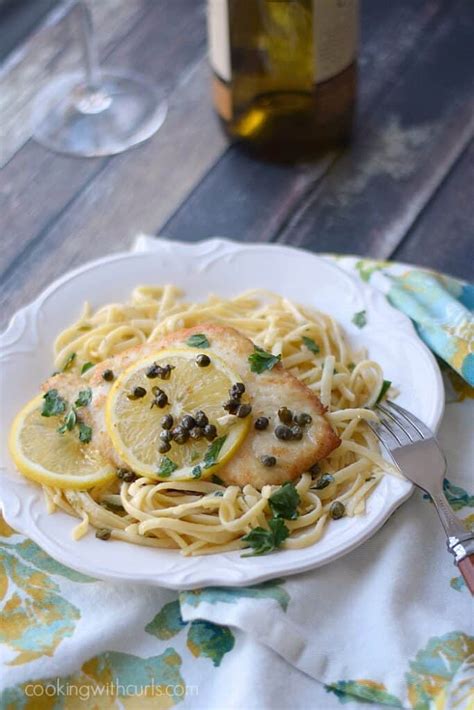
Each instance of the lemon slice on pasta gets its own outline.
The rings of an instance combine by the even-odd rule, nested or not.
[[[251,417],[241,418],[227,414],[222,405],[229,399],[229,389],[241,379],[211,350],[187,349],[163,350],[134,364],[118,377],[108,396],[106,406],[106,426],[114,447],[119,455],[135,473],[148,477],[166,480],[185,480],[208,477],[234,455],[248,432]],[[161,437],[164,431],[174,432],[177,426],[182,428],[183,418],[192,416],[202,411],[216,430],[206,438],[204,428],[184,435],[185,441],[178,443],[174,438],[166,445]],[[164,379],[159,376],[150,377],[156,369],[169,367]],[[165,430],[162,426],[163,418],[167,415],[172,417],[171,429]],[[204,355],[211,361],[205,366],[199,366],[196,361]]]
[[[63,489],[80,489],[84,490],[113,479],[116,471],[99,453],[91,444],[81,443],[76,431],[67,431],[61,435],[58,431],[59,421],[57,416],[46,417],[41,414],[44,402],[43,396],[39,395],[29,402],[17,415],[10,430],[9,447],[14,463],[23,475],[42,484]]]

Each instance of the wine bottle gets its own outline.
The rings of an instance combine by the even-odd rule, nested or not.
[[[345,144],[350,138],[356,95],[357,72],[356,61],[358,34],[358,0],[208,0],[208,29],[210,62],[213,73],[213,102],[223,127],[228,136],[267,158],[286,161],[312,159],[329,149]]]

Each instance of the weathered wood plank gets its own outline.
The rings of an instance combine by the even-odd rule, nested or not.
[[[191,241],[213,234],[226,235],[237,239],[270,241],[283,231],[293,212],[312,195],[327,167],[336,159],[337,154],[327,154],[318,164],[286,167],[254,161],[237,149],[231,148],[166,225],[162,227],[162,232],[170,236]],[[401,0],[395,3],[382,3],[378,0],[363,0],[361,23],[362,35],[360,60],[359,114],[364,118],[376,111],[381,97],[402,72],[409,70],[409,62],[433,24],[437,22],[444,9],[452,4],[449,0]]]
[[[208,82],[207,59],[202,59],[170,97],[169,115],[161,130],[146,144],[114,158],[114,163],[106,165],[98,180],[89,183],[72,205],[38,240],[34,240],[17,258],[5,275],[0,304],[0,328],[17,308],[29,301],[52,280],[70,268],[97,256],[127,248],[138,231],[154,232],[192,189],[225,148],[225,142],[215,125],[209,99],[203,95],[203,88]]]
[[[474,205],[472,188],[474,184],[474,142],[468,147],[441,187],[428,204],[393,255],[393,259],[421,265],[463,278],[474,283]]]
[[[10,56],[0,69],[0,112],[1,118],[0,166],[4,165],[30,137],[32,129],[31,116],[31,105],[37,93],[53,74],[78,68],[81,59],[79,47],[74,33],[73,20],[74,4],[68,0],[51,12],[38,32],[33,35],[15,52]],[[100,48],[102,56],[107,57],[112,49],[122,41],[123,37],[132,31],[138,19],[151,9],[150,0],[90,0]]]
[[[423,44],[418,45],[409,65],[374,111],[360,122],[358,136],[350,151],[340,158],[316,189],[302,205],[279,236],[279,240],[321,251],[355,252],[382,258],[389,257],[465,148],[473,134],[474,124],[473,76],[470,68],[474,27],[474,14],[472,5],[461,0],[444,13],[442,19],[431,31]]]
[[[53,8],[57,5],[59,0],[23,0],[20,2],[8,0],[0,1],[0,61],[7,57],[20,43],[24,42],[27,37]]]
[[[123,156],[107,159],[78,159],[54,154],[30,140],[3,169],[0,190],[0,229],[2,233],[1,271],[11,268],[14,260],[20,263],[22,251],[30,248],[78,196],[91,179],[99,175],[110,165],[110,174],[122,176],[118,188],[129,194],[131,182],[126,167],[119,170],[118,165],[136,163],[139,172],[141,156],[147,153],[147,147],[140,153],[136,149]],[[110,59],[115,65],[128,67],[148,74],[167,92],[180,82],[183,74],[204,51],[205,37],[205,26],[203,10],[194,0],[180,0],[179,5],[173,0],[159,0],[150,10],[111,54]],[[100,210],[108,211],[115,204],[109,193],[117,188],[104,189]],[[89,200],[89,207],[93,212],[99,199],[97,190],[93,190],[94,200]],[[140,205],[140,194],[134,197]]]

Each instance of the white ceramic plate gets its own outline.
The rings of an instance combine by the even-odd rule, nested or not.
[[[135,546],[119,541],[101,542],[91,532],[79,542],[72,541],[71,530],[77,521],[63,513],[46,514],[41,488],[18,474],[9,458],[6,441],[12,418],[21,406],[36,393],[41,382],[52,370],[52,344],[56,334],[75,318],[86,299],[95,307],[109,302],[125,300],[135,285],[142,283],[173,283],[183,288],[188,299],[201,300],[210,292],[229,297],[248,288],[263,287],[332,314],[342,325],[353,345],[368,347],[370,356],[382,365],[386,376],[401,392],[399,402],[411,410],[430,427],[436,429],[442,416],[444,396],[439,370],[432,355],[418,338],[409,320],[390,306],[384,296],[327,261],[307,252],[282,246],[244,245],[214,238],[193,245],[159,239],[157,250],[150,253],[125,253],[98,260],[69,273],[54,283],[30,305],[18,312],[1,338],[2,404],[0,426],[1,502],[6,520],[14,528],[24,533],[60,562],[97,578],[134,581],[181,589],[212,585],[249,585],[277,576],[292,574],[325,564],[348,552],[369,538],[412,492],[411,483],[389,476],[385,477],[369,499],[366,515],[341,520],[329,527],[322,540],[313,546],[301,550],[281,551],[266,556],[241,559],[240,551],[185,559],[177,551]],[[360,331],[351,322],[354,313],[363,309],[367,312],[367,326]]]

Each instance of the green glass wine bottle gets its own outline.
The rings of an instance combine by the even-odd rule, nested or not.
[[[324,152],[347,142],[350,137],[355,104],[357,80],[358,0],[208,0],[208,25],[210,62],[213,73],[213,102],[223,127],[228,136],[267,158],[286,161],[312,159]]]

